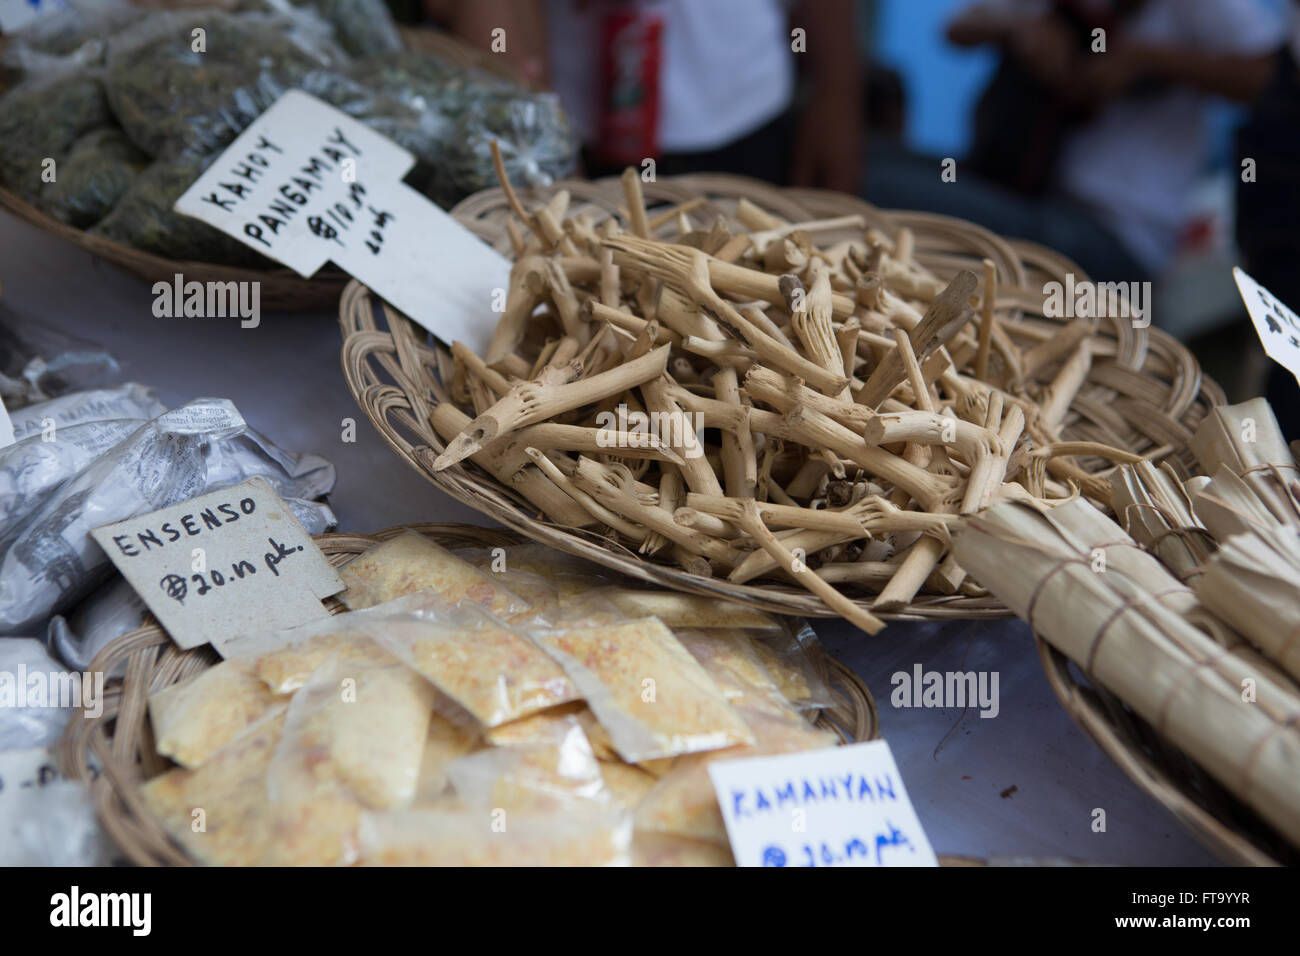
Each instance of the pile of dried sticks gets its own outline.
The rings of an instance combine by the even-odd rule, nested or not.
[[[693,574],[725,576],[735,583],[788,576],[869,633],[884,624],[835,586],[875,591],[875,610],[903,609],[919,594],[984,594],[948,554],[953,524],[1003,498],[1037,499],[1048,506],[1082,492],[1105,506],[1111,489],[1069,459],[1083,454],[1128,463],[1139,456],[1091,442],[1061,442],[1060,427],[1091,366],[1091,323],[1076,320],[1048,339],[1017,337],[1016,324],[998,319],[996,269],[985,259],[982,278],[963,270],[946,283],[915,260],[910,232],[886,236],[856,216],[789,224],[742,198],[734,212],[738,226],[692,219],[704,197],[650,215],[635,170],[622,177],[626,208],[620,219],[568,214],[569,195],[562,191],[530,212],[500,175],[514,217],[508,226],[515,260],[505,305],[486,356],[454,344],[451,395],[433,414],[432,426],[447,440],[436,470],[470,458],[533,503],[549,522],[610,533],[646,555],[663,555]]]

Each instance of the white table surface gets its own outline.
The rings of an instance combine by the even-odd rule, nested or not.
[[[1216,861],[1167,811],[1133,785],[1070,720],[1052,694],[1025,626],[1014,621],[893,624],[873,639],[842,621],[818,621],[817,628],[829,650],[860,674],[875,696],[884,736],[889,741],[921,820],[937,853],[990,858],[1022,857],[1140,865],[1210,865]],[[330,500],[344,531],[365,532],[420,520],[489,524],[489,520],[441,492],[396,458],[350,398],[339,365],[340,331],[332,311],[264,315],[258,329],[241,329],[238,319],[155,318],[149,286],[67,244],[0,213],[0,276],[5,301],[21,313],[104,344],[122,363],[124,378],[152,385],[169,405],[200,396],[229,397],[251,424],[291,451],[316,451],[336,464],[339,480]],[[928,670],[995,671],[999,674],[1000,714],[983,720],[976,711],[897,709],[890,705],[891,675],[920,663]],[[1106,810],[1106,832],[1092,832],[1095,807]],[[355,443],[342,442],[343,422],[355,418]]]

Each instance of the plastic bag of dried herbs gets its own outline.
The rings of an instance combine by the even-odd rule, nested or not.
[[[441,201],[451,202],[496,183],[489,144],[495,139],[502,152],[507,174],[513,183],[527,187],[544,187],[572,173],[576,162],[577,142],[557,97],[552,94],[532,94],[517,91],[497,93],[479,98],[455,121],[454,130],[435,169]]]
[[[308,72],[346,63],[346,57],[318,32],[294,31],[295,19],[276,15],[248,14],[235,15],[214,11],[157,14],[113,38],[108,52],[105,85],[112,110],[134,143],[154,158],[186,152],[208,154],[225,146],[272,104],[285,89],[297,85]]]
[[[74,143],[90,130],[112,124],[112,119],[100,80],[88,75],[70,74],[32,80],[17,86],[0,99],[0,183],[21,197],[33,202],[45,189],[52,174],[57,178],[59,166]],[[52,168],[46,160],[55,161]]]
[[[138,176],[112,211],[90,231],[94,234],[172,259],[267,267],[273,266],[270,262],[241,243],[203,222],[174,212],[172,207],[176,201],[219,154],[204,156],[184,155],[155,161]]]
[[[29,77],[81,67],[91,67],[102,64],[107,38],[144,17],[148,14],[125,0],[64,0],[67,9],[38,17],[11,37],[0,55],[0,62],[8,69]]]
[[[86,228],[98,222],[116,205],[148,163],[148,158],[136,148],[119,128],[102,128],[94,130],[77,140],[65,160],[59,165],[57,179],[49,185],[42,197],[42,205],[52,216],[79,228]]]

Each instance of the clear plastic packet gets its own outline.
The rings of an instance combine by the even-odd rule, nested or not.
[[[710,842],[693,840],[662,834],[635,832],[631,850],[631,865],[639,867],[731,867],[735,865],[733,856],[729,847]]]
[[[0,751],[50,746],[56,741],[71,717],[84,711],[92,711],[104,703],[98,693],[103,689],[92,680],[81,680],[81,699],[69,698],[64,688],[68,685],[63,665],[51,658],[39,640],[16,637],[0,637]]]
[[[481,742],[477,732],[468,730],[434,712],[431,719],[420,766],[414,803],[425,804],[445,796],[450,785],[447,769],[453,762],[474,750]]]
[[[114,420],[151,420],[167,411],[152,389],[138,383],[127,383],[122,385],[69,393],[15,410],[10,409],[16,443],[32,437],[47,439],[47,444],[63,441],[63,430],[77,425]]]
[[[671,628],[740,628],[767,629],[781,627],[780,622],[774,617],[758,609],[710,597],[660,590],[647,590],[616,586],[601,590],[602,595],[627,618],[656,617]]]
[[[563,667],[611,738],[612,744],[625,762],[637,763],[754,741],[751,733],[712,679],[663,623],[653,618],[575,629],[531,629],[528,634]]]
[[[825,709],[834,703],[823,667],[818,662],[821,656],[815,631],[806,623],[785,621],[780,629],[773,631],[748,631],[749,635],[764,664],[787,700],[801,710]]]
[[[369,808],[387,810],[408,807],[415,797],[432,712],[433,692],[426,682],[403,665],[343,662],[337,658],[317,669],[306,685],[293,696],[267,777],[267,795],[272,802],[294,805],[304,804],[339,790],[356,798]]]
[[[314,793],[310,801],[298,803],[268,801],[267,776],[287,714],[280,710],[261,720],[194,770],[178,768],[146,781],[139,790],[147,807],[159,819],[169,834],[196,859],[211,866],[325,866],[356,862],[356,828],[363,809],[359,802],[339,789]]]
[[[0,396],[9,412],[74,391],[94,389],[116,379],[121,372],[117,360],[97,343],[63,332],[44,319],[37,320],[16,311],[0,300]]]
[[[332,28],[336,40],[350,56],[359,57],[395,54],[402,50],[402,40],[388,6],[381,0],[307,0],[306,6],[315,10]]]
[[[124,579],[118,577],[107,582],[79,604],[67,617],[56,615],[51,619],[46,632],[46,648],[66,665],[84,672],[97,655],[111,642],[143,625],[148,612],[145,602]],[[106,680],[124,675],[126,665],[123,661],[115,670],[105,675]]]
[[[726,630],[722,629],[702,630],[682,629],[675,632],[679,640],[709,674],[733,706],[757,709],[795,721],[804,720],[794,705],[788,701],[777,682],[764,664],[758,650],[744,631],[738,629]]]
[[[484,728],[492,728],[549,708],[581,699],[581,694],[560,666],[532,642],[485,613],[468,607],[416,613],[405,617],[391,617],[376,637],[382,646],[430,681],[455,708],[443,714],[455,720],[466,714]]]
[[[245,245],[201,220],[174,212],[174,204],[219,155],[220,151],[206,154],[188,153],[157,159],[138,175],[113,209],[89,231],[95,235],[174,260],[207,262],[258,268],[273,268],[273,263]]]
[[[624,810],[633,811],[656,784],[656,776],[639,767],[617,761],[600,760],[599,765],[600,773],[606,790],[613,805]]]
[[[454,555],[485,574],[489,574],[511,592],[525,601],[528,606],[527,617],[537,616],[546,617],[554,612],[559,603],[558,590],[550,578],[529,566],[520,566],[513,561],[516,547],[505,547],[461,544],[447,549]]]
[[[326,664],[336,660],[342,663],[373,664],[392,663],[397,661],[374,641],[365,627],[344,625],[323,630],[294,644],[259,656],[252,663],[253,671],[274,694],[281,695],[293,693],[305,685],[314,673]]]
[[[140,429],[147,422],[142,419],[115,419],[71,425],[57,431],[57,441],[44,441],[40,434],[31,435],[22,441],[0,449],[0,542],[4,539],[63,483],[76,475],[97,458]]]
[[[559,815],[533,815],[485,810],[419,809],[387,814],[364,813],[359,830],[361,864],[373,866],[627,866],[632,835],[629,817],[593,803],[586,811]]]
[[[66,158],[59,166],[57,179],[44,190],[41,197],[42,208],[61,221],[78,228],[87,228],[102,220],[126,193],[138,175],[148,164],[149,158],[135,147],[119,128],[103,127],[84,134],[71,146]]]
[[[840,739],[833,733],[816,729],[807,723],[798,725],[755,712],[745,711],[745,716],[756,737],[756,744],[681,757],[669,772],[662,776],[637,807],[635,825],[638,831],[665,834],[728,846],[729,841],[708,768],[713,761],[814,750],[836,745]]]
[[[465,600],[505,619],[530,612],[530,605],[493,576],[482,572],[430,539],[413,531],[407,531],[366,551],[341,568],[339,573],[347,588],[338,598],[352,610],[366,609],[418,591],[433,590],[449,606]]]
[[[188,681],[172,685],[149,695],[148,709],[157,751],[183,767],[194,768],[240,736],[274,709],[286,707],[286,702],[272,693],[247,661],[224,661],[203,671]]]
[[[486,742],[493,746],[516,746],[542,743],[555,740],[558,728],[567,727],[570,718],[576,718],[589,739],[588,726],[594,720],[584,702],[577,701],[557,706],[485,730],[483,736]]]
[[[97,77],[75,73],[34,78],[19,84],[0,97],[0,183],[17,195],[31,202],[37,202],[48,186],[47,160],[54,160],[56,171],[76,141],[91,130],[111,125],[113,121],[102,85]]]
[[[502,809],[509,813],[562,813],[573,811],[574,801],[610,801],[600,767],[579,722],[572,715],[551,722],[549,737],[531,743],[494,747],[474,752],[455,761],[447,768],[447,775],[460,800],[469,808]]]

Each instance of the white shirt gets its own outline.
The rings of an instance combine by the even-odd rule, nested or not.
[[[1059,190],[1089,206],[1145,267],[1156,274],[1169,264],[1186,218],[1186,202],[1207,159],[1209,109],[1214,97],[1180,85],[1152,95],[1120,98],[1106,104],[1092,120],[1069,135],[1063,146],[1056,175]],[[1137,42],[1198,48],[1210,55],[1258,55],[1278,50],[1286,40],[1282,22],[1258,0],[1150,0],[1122,25],[1125,36]],[[1046,0],[996,0],[983,6],[1024,16],[1043,13],[1050,5]]]
[[[666,152],[697,152],[721,147],[755,130],[779,115],[791,103],[794,87],[794,66],[785,5],[779,0],[650,0],[636,5],[663,18],[661,43],[659,145]],[[600,14],[612,6],[596,0],[549,0],[547,7],[552,84],[585,142],[591,142],[596,134],[599,73]]]

